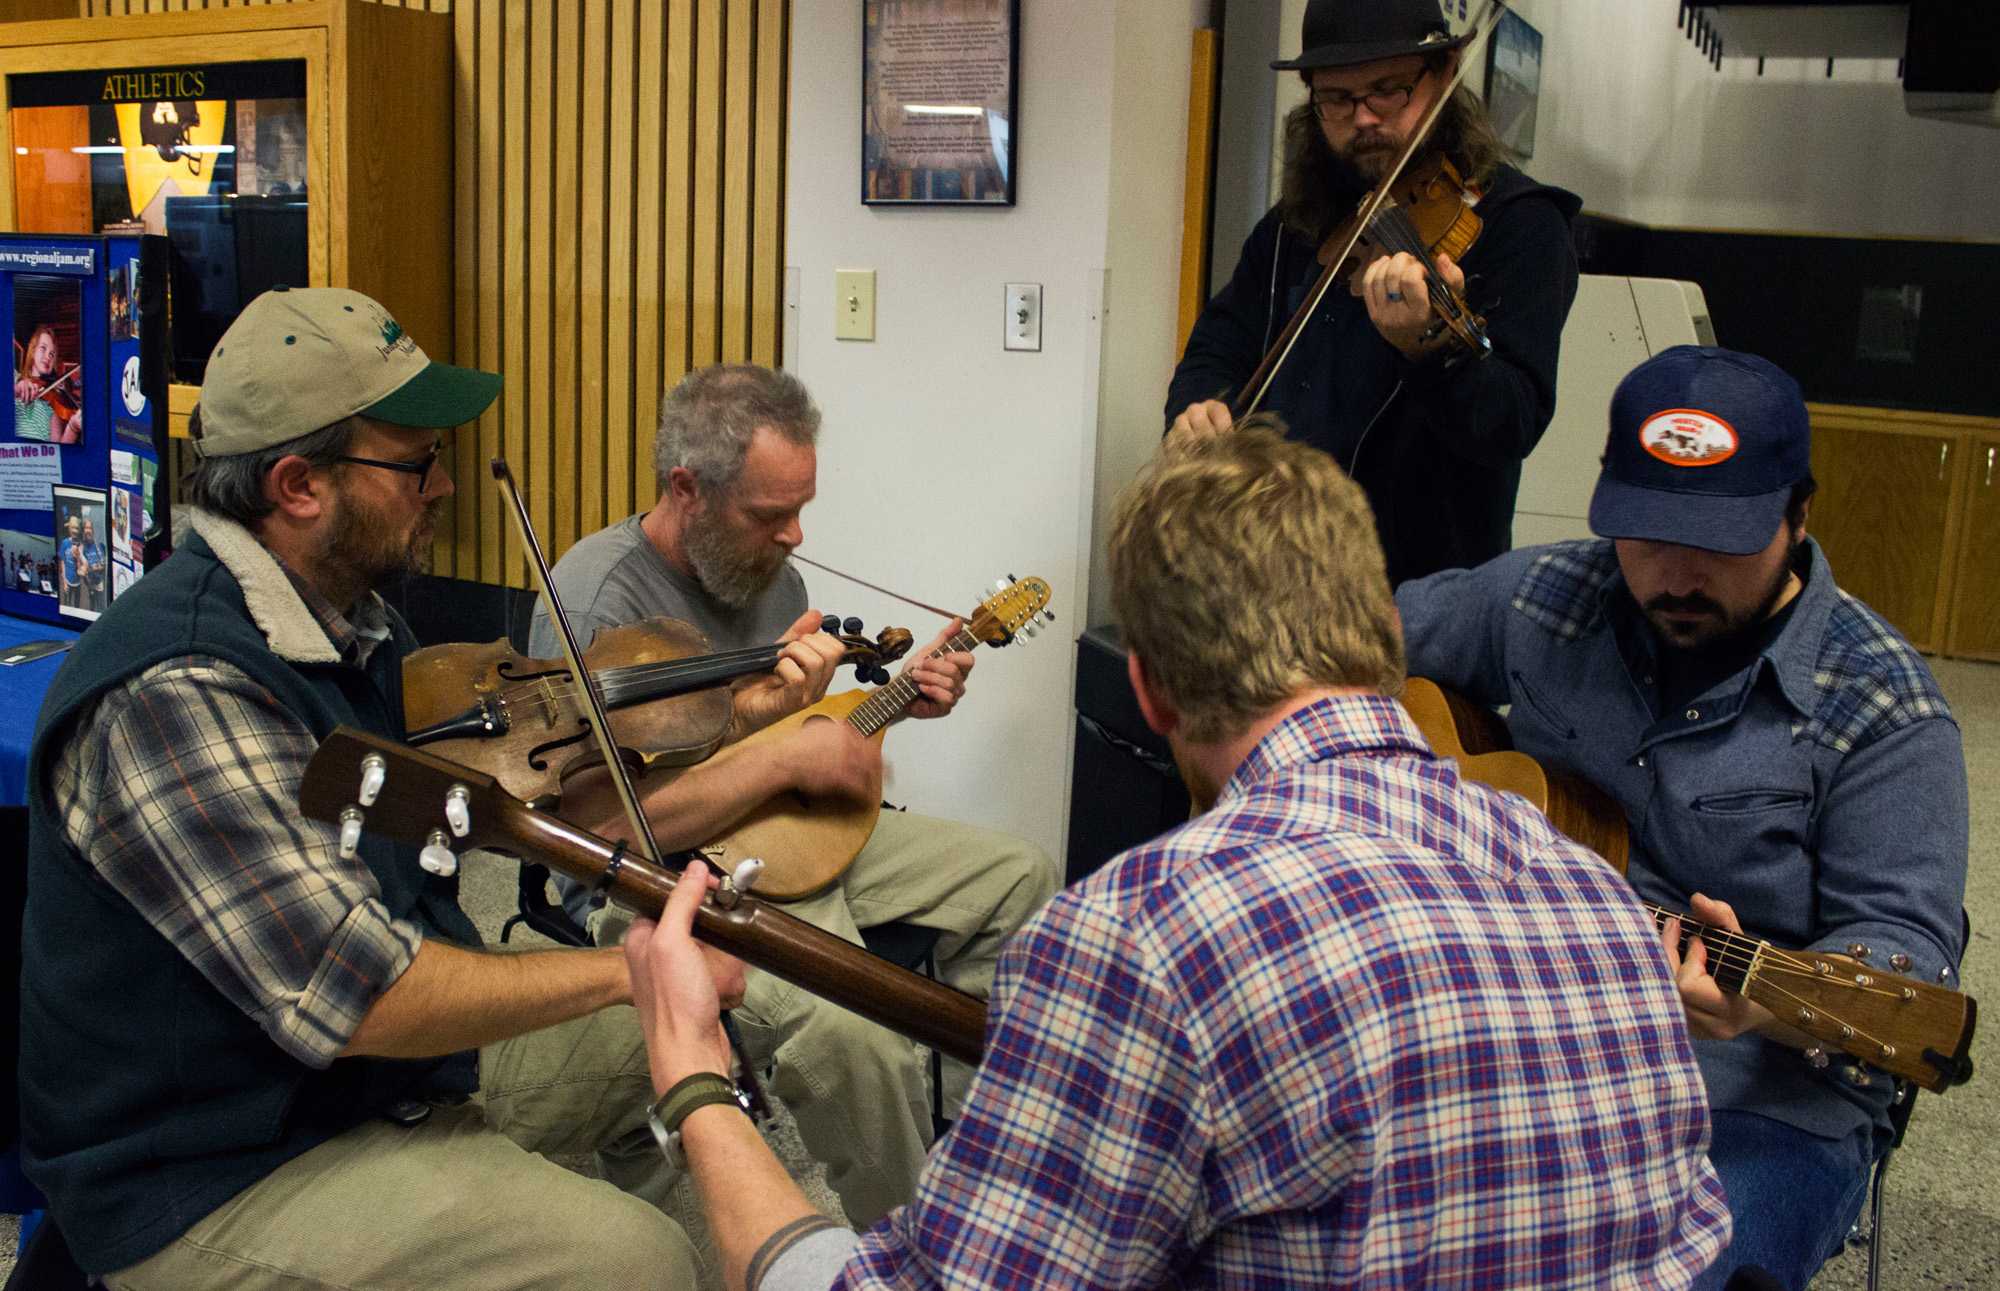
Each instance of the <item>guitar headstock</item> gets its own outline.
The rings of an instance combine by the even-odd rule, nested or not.
[[[306,817],[342,827],[342,851],[350,851],[363,830],[424,848],[423,866],[435,873],[451,874],[457,867],[452,852],[504,842],[506,835],[498,826],[506,809],[521,807],[491,776],[391,740],[343,725],[322,741],[307,766],[300,786],[299,806]]]
[[[1052,623],[1056,616],[1046,608],[1053,595],[1049,585],[1037,576],[1018,580],[1011,575],[1005,579],[996,581],[991,592],[967,619],[966,630],[979,641],[995,646],[1010,644],[1017,636],[1035,637],[1044,622]]]
[[[1939,1093],[1970,1075],[1969,1053],[1976,1022],[1976,1004],[1970,996],[1917,979],[1876,969],[1856,958],[1823,952],[1767,950],[1759,956],[1742,993],[1770,1009],[1777,1019],[1873,1066]]]

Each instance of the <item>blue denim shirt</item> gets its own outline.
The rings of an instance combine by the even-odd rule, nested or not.
[[[1632,832],[1629,878],[1645,899],[1683,910],[1695,891],[1731,903],[1747,930],[1780,946],[1839,951],[1861,942],[1877,966],[1906,953],[1913,976],[1956,983],[1968,846],[1968,795],[1960,732],[1926,664],[1881,616],[1838,588],[1823,553],[1809,541],[1811,568],[1789,622],[1748,667],[1672,712],[1660,712],[1654,634],[1626,594],[1612,543],[1595,540],[1516,550],[1475,569],[1444,571],[1398,590],[1410,670],[1492,706],[1510,705],[1507,721],[1516,746],[1547,765],[1581,775],[1620,801]],[[1890,1081],[1841,1058],[1816,1071],[1794,1049],[1749,1034],[1731,1042],[1695,1041],[1713,1108],[1756,1112],[1826,1137],[1844,1137],[1870,1125],[1885,1134]]]

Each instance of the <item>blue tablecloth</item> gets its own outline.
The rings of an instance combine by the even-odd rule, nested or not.
[[[26,764],[34,728],[46,691],[67,656],[67,651],[23,664],[0,667],[0,807],[25,805]],[[0,656],[9,648],[35,640],[60,639],[75,640],[78,631],[0,614]]]

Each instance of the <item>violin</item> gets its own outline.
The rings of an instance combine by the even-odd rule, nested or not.
[[[454,643],[421,649],[406,657],[402,671],[407,742],[493,775],[511,796],[543,806],[559,800],[566,777],[601,760],[592,745],[584,702],[563,660],[526,658],[504,640],[483,644]],[[600,631],[582,659],[609,713],[617,743],[628,764],[638,771],[688,765],[708,757],[725,741],[733,714],[731,694],[722,683],[775,668],[784,648],[777,644],[712,654],[700,630],[679,620],[656,618]],[[873,641],[863,636],[860,619],[827,616],[821,625],[846,648],[840,663],[855,665],[859,677],[889,679],[884,665],[908,653],[914,638],[905,628],[885,628]]]
[[[1449,334],[1456,358],[1487,356],[1492,349],[1484,320],[1438,272],[1434,258],[1441,253],[1457,261],[1476,242],[1484,223],[1472,209],[1481,195],[1445,158],[1411,170],[1411,164],[1469,69],[1471,60],[1461,53],[1456,70],[1417,126],[1385,180],[1363,198],[1355,214],[1323,243],[1318,256],[1324,268],[1304,300],[1229,407],[1234,422],[1255,412],[1280,367],[1335,281],[1343,282],[1365,262],[1365,252],[1410,253],[1423,268],[1434,320],[1423,338],[1429,341]],[[1474,27],[1481,38],[1490,32],[1506,6],[1491,0]]]

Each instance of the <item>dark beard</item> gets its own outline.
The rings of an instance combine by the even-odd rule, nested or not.
[[[696,579],[709,594],[731,609],[742,609],[770,586],[785,563],[786,553],[780,548],[748,549],[736,544],[722,529],[697,523],[688,526],[683,541],[683,549]]]
[[[344,505],[326,542],[320,566],[327,578],[342,580],[342,587],[321,589],[343,611],[367,592],[383,587],[410,574],[426,572],[430,568],[435,524],[443,498],[427,503],[424,516],[407,543],[399,543],[390,536],[390,529],[376,513],[351,505]]]
[[[1705,613],[1722,621],[1722,628],[1712,635],[1684,643],[1654,620],[1650,624],[1665,647],[1681,651],[1723,654],[1740,647],[1762,630],[1761,626],[1775,611],[1795,571],[1803,539],[1791,542],[1784,561],[1755,609],[1746,615],[1732,617],[1716,602],[1705,596],[1677,597],[1662,594],[1651,598],[1643,607],[1650,621],[1655,613],[1680,612]]]

